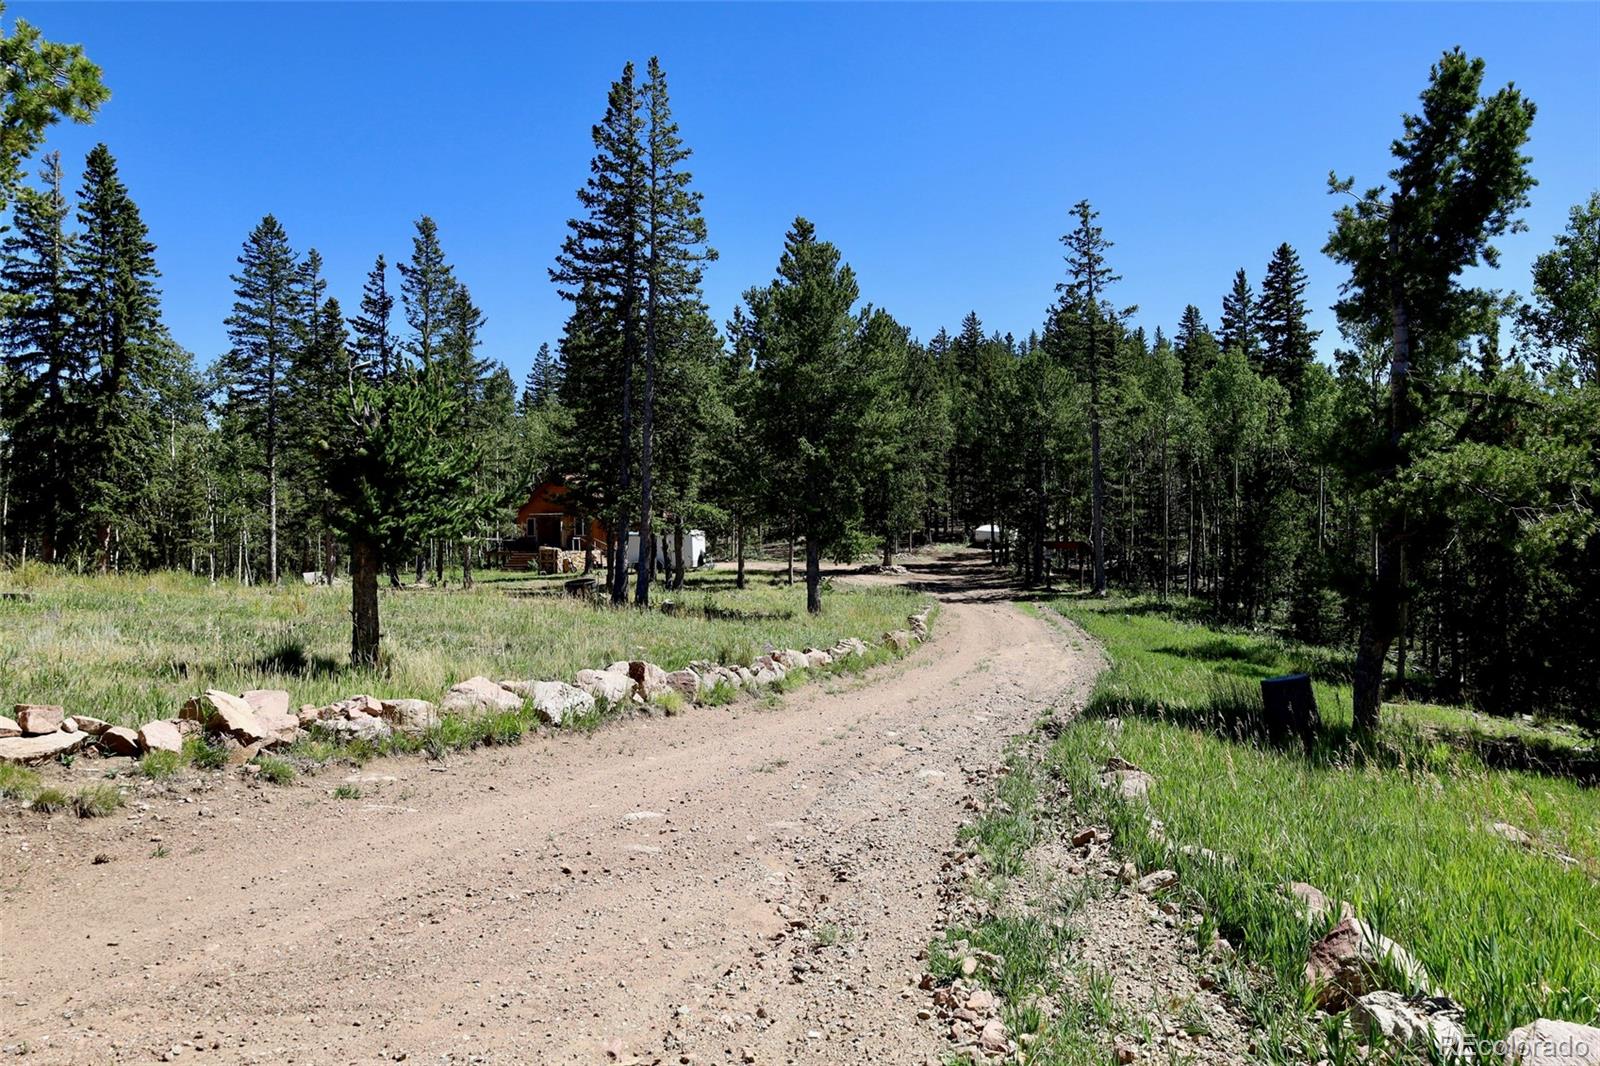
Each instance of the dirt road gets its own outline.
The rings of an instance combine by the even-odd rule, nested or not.
[[[910,580],[927,583],[944,603],[931,643],[865,680],[811,685],[781,699],[619,723],[590,736],[556,736],[454,758],[442,767],[414,757],[369,764],[356,801],[327,795],[346,775],[331,770],[284,789],[252,786],[229,774],[201,793],[185,785],[102,823],[15,814],[0,823],[0,1047],[23,1062],[367,1062],[602,1063],[606,1062],[937,1063],[946,1047],[931,1024],[916,1020],[917,954],[937,929],[938,865],[961,820],[966,770],[985,766],[1044,709],[1082,697],[1099,662],[988,588],[975,561],[915,565]]]

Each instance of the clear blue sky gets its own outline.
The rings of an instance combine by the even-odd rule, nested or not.
[[[788,221],[803,212],[857,269],[864,298],[886,307],[924,339],[974,308],[989,327],[1023,334],[1040,323],[1062,271],[1058,241],[1073,201],[1087,197],[1101,210],[1125,302],[1140,304],[1140,323],[1171,329],[1189,301],[1215,326],[1222,294],[1241,265],[1257,283],[1273,246],[1288,239],[1305,257],[1326,352],[1340,271],[1319,254],[1334,203],[1324,191],[1330,168],[1375,183],[1388,167],[1387,147],[1441,50],[1457,44],[1486,58],[1492,85],[1514,80],[1540,107],[1530,148],[1538,181],[1527,234],[1506,240],[1497,285],[1525,291],[1528,265],[1563,225],[1567,209],[1600,183],[1600,4],[1277,5],[513,5],[15,3],[6,14],[33,20],[52,38],[80,42],[102,67],[114,95],[92,128],[58,127],[50,139],[74,175],[95,140],[110,145],[159,246],[167,322],[203,365],[223,351],[233,261],[250,226],[268,211],[282,219],[296,247],[322,251],[335,294],[352,310],[372,257],[407,255],[412,220],[426,212],[438,220],[446,251],[488,315],[485,350],[521,376],[540,340],[556,340],[565,311],[546,276],[592,152],[588,132],[623,61],[661,55],[717,249],[705,289],[717,321],[724,322],[744,288],[770,278]]]

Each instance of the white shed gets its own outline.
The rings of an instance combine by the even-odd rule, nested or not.
[[[989,546],[998,542],[1000,535],[998,527],[992,524],[986,524],[977,527],[973,534],[973,544],[980,546]]]

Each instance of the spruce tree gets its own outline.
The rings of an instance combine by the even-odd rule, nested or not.
[[[1255,297],[1244,270],[1240,268],[1236,273],[1232,289],[1224,298],[1218,339],[1222,351],[1237,350],[1243,353],[1253,366],[1260,362],[1260,331]]]
[[[14,205],[11,230],[0,245],[0,286],[16,300],[10,314],[0,315],[0,338],[5,354],[0,410],[7,432],[10,511],[14,515],[25,547],[29,534],[39,537],[38,557],[47,563],[57,560],[64,523],[75,512],[78,484],[73,448],[84,443],[74,410],[78,383],[85,375],[84,351],[78,334],[80,290],[73,282],[78,252],[76,237],[65,228],[71,207],[63,192],[59,153],[52,153],[44,159],[44,190],[22,189]]]
[[[401,276],[401,298],[405,319],[411,330],[411,336],[407,343],[408,350],[425,367],[430,365],[437,352],[446,329],[450,303],[456,289],[453,269],[445,259],[435,222],[430,216],[423,215],[417,222],[410,261],[396,264]]]
[[[291,494],[290,511],[297,516],[308,545],[318,546],[306,557],[307,569],[320,571],[326,581],[333,577],[337,556],[332,519],[334,501],[316,466],[315,443],[329,434],[340,416],[339,402],[351,371],[348,334],[338,300],[326,295],[326,282],[321,273],[321,256],[312,248],[302,262],[298,278],[300,320],[297,326],[297,344],[288,376],[289,388],[285,399],[284,424],[285,455],[291,457],[291,476],[284,481]]]
[[[1320,333],[1309,328],[1306,321],[1309,310],[1303,298],[1307,279],[1295,248],[1284,242],[1275,251],[1264,276],[1258,312],[1263,370],[1289,391],[1291,397],[1298,401],[1302,379],[1306,370],[1314,360],[1314,344]]]
[[[557,398],[561,386],[562,366],[558,355],[553,352],[548,342],[543,342],[538,348],[525,378],[523,390],[519,403],[521,413],[526,414],[538,405],[547,403]]]
[[[1207,326],[1199,309],[1192,303],[1185,307],[1175,339],[1175,348],[1183,369],[1183,388],[1185,395],[1193,395],[1197,389],[1203,375],[1217,360],[1219,349],[1216,339]]]
[[[1093,594],[1106,594],[1105,551],[1105,482],[1102,452],[1104,409],[1108,391],[1116,384],[1116,331],[1135,308],[1115,309],[1105,298],[1107,288],[1121,279],[1110,267],[1105,255],[1113,245],[1094,222],[1098,215],[1086,199],[1073,207],[1078,226],[1060,239],[1065,246],[1068,280],[1056,286],[1062,295],[1053,317],[1055,342],[1067,361],[1077,364],[1089,384],[1088,423],[1090,449],[1091,549],[1093,560]]]
[[[640,562],[634,604],[648,606],[650,580],[655,561],[653,517],[655,411],[657,374],[663,357],[664,319],[681,315],[684,302],[698,303],[703,265],[717,256],[708,245],[700,194],[691,188],[692,176],[684,167],[691,153],[683,144],[672,115],[664,73],[656,56],[649,59],[641,100],[646,125],[643,157],[645,204],[643,213],[645,252],[644,281],[644,376],[641,412],[640,489]]]
[[[348,321],[353,334],[353,350],[365,376],[378,381],[386,379],[399,365],[400,361],[392,328],[394,300],[387,287],[387,264],[380,253],[365,281],[358,315]]]
[[[76,213],[80,227],[76,272],[78,327],[86,373],[83,426],[88,438],[80,456],[85,481],[84,520],[93,526],[101,569],[110,567],[113,535],[121,533],[146,475],[155,429],[151,422],[151,402],[169,380],[178,351],[168,340],[161,324],[154,243],[108,149],[102,143],[88,153]]]
[[[565,394],[575,418],[588,431],[575,437],[569,466],[589,473],[583,491],[594,504],[610,511],[609,579],[612,603],[620,605],[627,599],[627,537],[633,514],[634,375],[642,344],[645,259],[644,222],[648,193],[644,163],[644,125],[634,67],[630,61],[610,89],[605,113],[591,131],[595,149],[588,180],[577,192],[582,213],[568,221],[568,234],[549,274],[573,309],[561,350],[567,373]]]
[[[823,552],[849,557],[862,516],[862,428],[872,395],[870,378],[861,372],[855,340],[856,320],[850,311],[860,292],[853,272],[833,244],[818,240],[812,223],[798,217],[787,235],[776,279],[768,286],[747,291],[745,301],[761,398],[756,405],[765,454],[782,458],[767,475],[774,509],[787,509],[805,540],[807,610],[814,614],[822,610],[820,563]]]
[[[231,276],[236,288],[233,310],[225,321],[232,346],[221,361],[227,392],[227,405],[259,441],[266,490],[269,581],[278,583],[278,495],[280,450],[282,446],[284,409],[289,388],[289,374],[298,344],[298,326],[302,312],[297,284],[301,272],[282,225],[269,213],[249,233],[238,260],[240,270]]]

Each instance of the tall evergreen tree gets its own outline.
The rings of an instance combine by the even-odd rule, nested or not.
[[[853,272],[833,244],[818,240],[812,223],[798,217],[787,234],[775,281],[768,286],[747,291],[745,299],[761,396],[757,407],[766,454],[787,457],[769,472],[771,497],[792,514],[799,534],[806,540],[807,611],[816,613],[822,610],[820,562],[823,552],[850,556],[862,513],[861,430],[871,396],[870,380],[856,364],[855,323],[851,310],[860,292]]]
[[[1314,359],[1314,344],[1320,333],[1309,328],[1306,319],[1309,311],[1303,297],[1308,281],[1295,249],[1286,242],[1275,250],[1263,280],[1260,303],[1257,310],[1261,341],[1261,358],[1264,371],[1298,399],[1303,375]]]
[[[595,150],[587,182],[577,191],[582,214],[569,220],[567,236],[550,273],[562,296],[574,304],[562,350],[567,373],[566,397],[574,418],[591,429],[576,438],[570,465],[596,474],[609,466],[609,476],[589,477],[583,489],[593,504],[610,512],[609,578],[612,602],[619,605],[627,599],[627,535],[633,517],[634,461],[634,375],[642,343],[646,256],[643,236],[648,194],[645,168],[644,122],[634,67],[630,61],[610,89],[604,116],[591,130]]]
[[[289,388],[289,373],[298,343],[298,324],[302,313],[297,285],[301,272],[282,225],[269,213],[250,231],[238,260],[240,270],[232,276],[236,293],[232,313],[225,321],[232,347],[221,359],[227,393],[227,403],[259,441],[267,499],[268,577],[275,585],[278,580],[278,485],[284,409]]]
[[[1089,386],[1088,413],[1091,489],[1091,549],[1093,560],[1093,591],[1096,596],[1106,594],[1105,551],[1105,482],[1102,455],[1104,403],[1116,369],[1115,331],[1135,308],[1117,310],[1104,298],[1107,288],[1121,279],[1110,267],[1105,255],[1113,245],[1094,222],[1098,215],[1086,199],[1072,209],[1078,225],[1061,239],[1066,248],[1068,279],[1057,287],[1062,295],[1054,315],[1056,343],[1067,349],[1067,357],[1078,363]]]
[[[1175,348],[1183,369],[1184,394],[1193,396],[1205,372],[1215,364],[1220,351],[1216,339],[1207,326],[1199,309],[1192,303],[1185,307],[1175,339]]]
[[[1224,296],[1218,339],[1222,351],[1237,349],[1255,366],[1260,360],[1260,332],[1256,300],[1244,269],[1240,268],[1236,273],[1232,289]]]
[[[447,322],[451,300],[456,290],[454,274],[443,253],[436,224],[430,216],[424,215],[417,222],[410,261],[396,264],[401,276],[401,298],[405,319],[412,332],[407,344],[408,351],[425,367],[429,366],[437,353]]]
[[[31,533],[39,538],[38,556],[48,563],[57,559],[63,523],[74,511],[78,485],[73,448],[83,442],[75,431],[76,384],[85,374],[81,339],[78,335],[81,291],[74,283],[78,239],[65,228],[71,207],[63,192],[59,153],[53,153],[44,159],[44,190],[23,189],[14,204],[12,228],[0,246],[0,286],[15,299],[9,314],[0,315],[0,336],[5,354],[0,413],[6,427],[8,494],[24,544]]]
[[[562,365],[558,356],[547,342],[543,342],[537,350],[524,381],[523,391],[519,403],[522,413],[526,414],[538,405],[555,399],[559,395],[562,373]]]
[[[700,194],[691,188],[692,175],[683,167],[691,153],[681,140],[676,122],[672,119],[665,76],[656,56],[649,60],[641,101],[646,121],[643,159],[645,202],[643,215],[645,252],[644,272],[644,383],[642,401],[640,468],[640,563],[635,596],[636,606],[648,605],[651,574],[655,559],[653,521],[654,443],[657,372],[662,357],[663,319],[680,314],[684,303],[698,304],[703,265],[717,256],[708,245]]]
[[[89,152],[79,197],[78,220],[81,228],[77,272],[79,329],[90,379],[88,447],[81,457],[89,484],[85,518],[95,525],[101,567],[109,565],[111,536],[131,508],[131,499],[145,475],[154,429],[149,420],[150,400],[166,383],[173,351],[161,326],[154,244],[108,149],[102,143]]]
[[[1376,186],[1338,210],[1325,252],[1352,270],[1336,309],[1347,329],[1361,336],[1389,335],[1388,401],[1381,438],[1372,449],[1368,472],[1377,488],[1389,491],[1411,464],[1417,400],[1411,388],[1413,376],[1429,381],[1459,356],[1461,340],[1480,327],[1485,296],[1459,285],[1461,271],[1480,262],[1498,265],[1494,239],[1512,229],[1534,183],[1523,150],[1536,108],[1509,84],[1491,96],[1480,96],[1485,64],[1455,49],[1432,67],[1419,114],[1405,116],[1403,136],[1392,143],[1394,190]],[[1376,567],[1370,581],[1353,672],[1355,725],[1372,730],[1379,724],[1386,657],[1405,625],[1407,513],[1397,494],[1383,490],[1378,498]],[[1351,195],[1355,180],[1330,176],[1330,193]]]
[[[387,286],[387,264],[380,253],[365,282],[358,315],[348,321],[354,334],[353,349],[365,375],[371,379],[381,381],[399,366],[400,362],[397,346],[392,330],[394,299]]]

